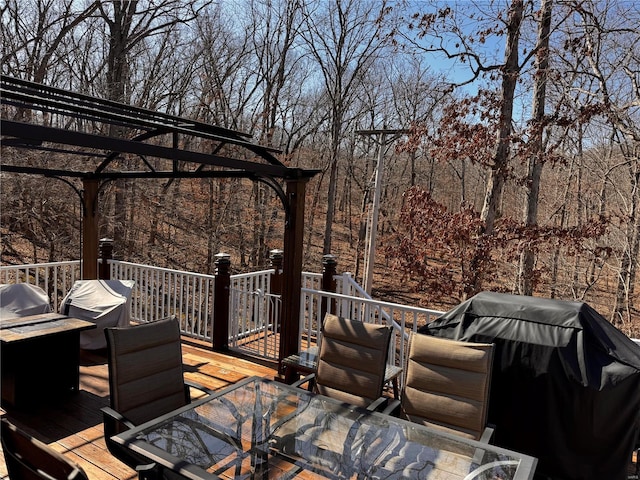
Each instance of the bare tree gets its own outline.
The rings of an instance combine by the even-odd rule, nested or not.
[[[163,0],[156,2],[133,0],[120,0],[107,3],[99,2],[99,11],[108,28],[109,47],[107,51],[106,72],[106,95],[108,99],[123,103],[131,103],[131,66],[136,49],[146,42],[145,48],[152,48],[148,43],[151,39],[174,29],[180,24],[187,23],[195,19],[199,8],[204,8],[207,3],[199,4],[194,0],[187,2],[175,0]],[[130,212],[132,195],[127,181],[121,180],[117,182],[113,198],[113,238],[117,248],[124,248],[127,240],[127,217]],[[114,136],[122,136],[123,132],[120,127],[113,125],[110,134]],[[164,47],[171,47],[171,43],[167,42]],[[167,48],[163,52],[171,50]]]
[[[623,183],[612,181],[611,185],[622,201],[620,214],[623,219],[622,242],[619,257],[615,306],[612,313],[612,322],[619,323],[630,317],[640,250],[640,217],[639,204],[640,158],[638,151],[640,136],[636,112],[640,101],[640,91],[637,73],[640,63],[638,48],[640,44],[640,30],[638,26],[640,11],[636,4],[604,3],[586,1],[576,6],[581,18],[585,45],[583,52],[590,69],[587,73],[597,80],[597,88],[592,93],[592,102],[607,119],[618,144],[621,161],[617,161],[619,168],[626,169],[627,179]]]
[[[304,19],[306,27],[303,32],[306,43],[320,71],[325,91],[330,103],[329,136],[329,173],[326,217],[323,244],[323,254],[331,253],[332,233],[335,214],[338,168],[341,142],[347,123],[346,114],[353,99],[362,76],[379,55],[387,40],[383,35],[381,20],[387,9],[386,2],[379,2],[355,0],[332,0],[328,2],[311,1],[306,4],[304,10]]]
[[[541,21],[539,27],[536,61],[536,71],[533,94],[533,134],[530,142],[527,181],[527,195],[524,219],[525,226],[535,226],[538,222],[538,207],[541,175],[544,163],[543,156],[543,142],[545,111],[547,72],[549,65],[549,40],[551,29],[551,19],[553,0],[542,0],[541,11]],[[521,255],[517,281],[519,293],[525,295],[532,295],[534,286],[533,277],[535,257],[533,249],[525,247]]]
[[[7,0],[1,8],[2,20],[0,28],[2,33],[2,73],[42,83],[48,78],[55,77],[56,81],[61,80],[54,74],[61,72],[56,65],[69,51],[63,48],[66,37],[80,24],[92,15],[99,5],[97,1],[90,3],[87,7],[79,9],[77,3],[71,0],[56,2],[44,2]]]

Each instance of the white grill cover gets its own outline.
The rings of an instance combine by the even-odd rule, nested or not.
[[[80,348],[92,350],[106,348],[106,341],[103,328],[115,326],[130,326],[131,292],[135,282],[130,280],[82,280],[76,281],[61,303],[60,313],[73,317],[93,322],[97,325],[96,329],[80,332]]]
[[[51,311],[50,300],[48,296],[44,290],[37,286],[25,283],[19,283],[15,284],[4,284],[0,285],[0,318],[5,319],[47,313]]]

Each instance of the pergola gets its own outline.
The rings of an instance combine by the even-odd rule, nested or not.
[[[64,157],[77,156],[93,160],[84,163],[68,162],[56,167],[20,164],[3,154],[0,167],[3,172],[38,175],[61,179],[73,187],[70,179],[81,179],[83,190],[75,189],[82,201],[82,279],[98,278],[98,228],[97,207],[100,188],[107,182],[118,179],[225,178],[245,178],[268,185],[281,200],[285,214],[280,359],[296,352],[298,345],[305,191],[306,184],[319,171],[288,167],[275,158],[278,150],[251,142],[247,134],[213,125],[51,87],[2,75],[0,96],[2,147],[22,148],[62,153]],[[121,154],[131,154],[137,161],[128,163],[130,170],[124,171],[114,168]],[[45,120],[56,116],[60,123],[74,126],[66,129],[49,126]],[[112,134],[84,132],[83,125],[99,126]],[[227,152],[240,153],[251,160],[231,158]],[[185,139],[198,140],[187,142],[199,149],[182,148]]]

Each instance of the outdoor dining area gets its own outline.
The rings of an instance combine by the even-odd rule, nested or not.
[[[391,325],[366,323],[327,313],[323,320],[321,341],[312,352],[301,352],[282,362],[300,380],[287,385],[277,365],[260,365],[250,360],[210,351],[209,346],[183,338],[177,318],[169,317],[146,323],[122,322],[120,312],[127,307],[125,290],[118,308],[92,306],[90,316],[70,307],[84,302],[72,299],[86,282],[80,282],[61,306],[62,313],[49,312],[46,304],[29,311],[2,286],[2,446],[5,462],[0,474],[4,478],[192,478],[291,478],[378,479],[386,478],[463,479],[630,478],[637,433],[640,351],[632,341],[600,322],[596,313],[581,305],[578,319],[569,317],[574,306],[519,297],[519,310],[539,315],[534,325],[518,317],[506,306],[514,297],[491,293],[480,294],[410,335],[405,363],[395,366]],[[55,348],[29,345],[33,338],[61,340],[58,329],[77,322],[63,348],[75,353],[57,365]],[[105,344],[81,349],[80,334],[99,330]],[[110,312],[112,319],[98,328],[99,310]],[[617,438],[620,442],[589,445],[596,437]],[[32,298],[43,298],[37,287],[28,287]],[[591,457],[577,458],[588,450]],[[516,331],[527,331],[519,340]]]
[[[171,318],[134,326],[103,327],[107,348],[108,406],[102,407],[104,442],[111,455],[142,478],[442,478],[533,478],[536,458],[491,445],[486,425],[493,345],[465,343],[420,335],[412,342],[405,385],[398,399],[386,385],[387,360],[390,350],[391,328],[384,325],[371,325],[327,314],[315,372],[292,386],[261,375],[248,375],[217,391],[185,380],[181,336],[177,319]],[[24,427],[31,409],[40,406],[29,403],[16,411],[9,405],[3,417],[2,443],[9,478],[27,478],[25,471],[44,471],[55,478],[92,478],[80,464],[43,443],[20,435],[40,436]],[[3,332],[22,328],[33,318],[32,326],[47,324],[42,314],[20,318],[19,324],[3,319]],[[448,402],[415,402],[430,391],[451,388]],[[435,374],[438,370],[451,372],[448,379]]]

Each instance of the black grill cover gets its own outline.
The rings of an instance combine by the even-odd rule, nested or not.
[[[624,479],[636,440],[640,418],[640,347],[585,303],[495,293],[483,292],[466,301],[421,329],[420,333],[470,342],[491,342],[496,344],[489,408],[489,421],[496,426],[494,444],[535,456],[539,459],[537,478],[611,480]]]

